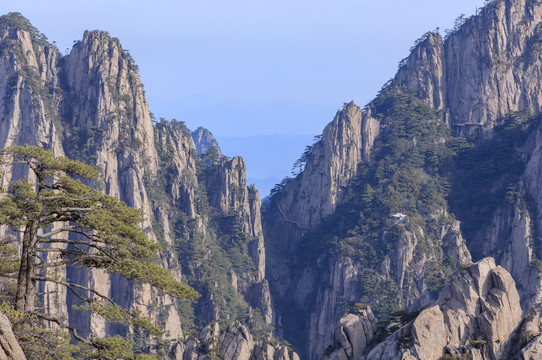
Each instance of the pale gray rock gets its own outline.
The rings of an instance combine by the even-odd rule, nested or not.
[[[250,359],[251,351],[255,345],[250,334],[247,329],[238,322],[236,322],[229,326],[225,332],[221,335],[220,342],[220,348],[225,360],[246,360]]]
[[[441,111],[442,117],[455,135],[469,136],[479,129],[483,139],[492,136],[494,127],[502,122],[503,117],[508,113],[528,109],[535,115],[541,112],[541,60],[536,47],[540,40],[540,28],[542,20],[542,4],[538,1],[514,0],[491,1],[478,15],[468,19],[445,40],[437,33],[427,33],[418,41],[392,81],[387,86],[398,88],[405,92],[414,91],[426,104]],[[327,342],[339,318],[329,311],[330,296],[350,298],[334,290],[315,290],[322,280],[332,279],[328,269],[300,269],[301,277],[291,274],[291,264],[281,255],[295,250],[299,239],[335,209],[358,166],[371,162],[371,150],[382,129],[372,113],[370,105],[358,116],[349,103],[325,129],[320,142],[314,145],[313,156],[309,158],[304,171],[286,185],[266,215],[265,224],[270,283],[273,291],[281,298],[286,298],[295,290],[296,304],[302,304],[306,294],[317,291],[317,304],[310,316],[308,347],[311,359],[316,359],[326,338],[321,331],[327,331]],[[519,188],[525,198],[534,200],[530,205],[502,203],[478,234],[467,244],[480,244],[475,248],[477,256],[492,256],[509,271],[518,283],[523,305],[527,308],[541,302],[541,284],[535,248],[540,246],[538,238],[532,229],[542,229],[542,219],[539,215],[542,202],[541,171],[542,128],[538,127],[531,135],[524,149],[517,149],[527,163]],[[412,250],[416,243],[414,234],[406,234],[401,244],[393,244],[394,253],[387,256],[378,267],[384,279],[391,276],[402,288],[412,289],[413,302],[407,304],[410,309],[432,302],[421,280],[429,259],[413,261]],[[455,221],[440,233],[444,244],[455,244],[445,248],[446,255],[457,261],[457,265],[469,263],[471,258],[460,230],[460,223]],[[497,340],[499,335],[486,324],[485,331]],[[351,152],[343,151],[347,143]],[[500,350],[492,348],[497,357]],[[333,145],[331,149],[326,148],[328,143]],[[412,275],[418,280],[411,282]],[[325,295],[326,291],[335,295]]]
[[[26,360],[26,357],[21,348],[13,333],[12,327],[10,321],[4,314],[0,313],[0,360]]]
[[[538,335],[532,340],[522,349],[520,355],[516,359],[525,360],[536,360],[542,358],[542,336]]]
[[[463,353],[468,353],[475,358],[498,360],[509,358],[515,336],[515,332],[522,319],[522,311],[514,280],[504,268],[497,266],[492,258],[486,258],[455,273],[433,306],[424,310],[411,322],[393,334],[367,354],[366,359],[415,359],[438,360],[447,352],[458,356]]]
[[[306,350],[310,359],[317,359],[325,348],[332,342],[332,334],[341,315],[338,305],[338,299],[347,303],[354,303],[360,300],[355,280],[361,273],[362,267],[347,256],[339,258],[323,258],[318,262],[300,270],[294,256],[299,239],[328,215],[332,214],[336,207],[343,199],[345,193],[360,164],[371,162],[370,151],[380,131],[380,124],[371,114],[370,106],[364,112],[353,103],[348,103],[325,128],[320,140],[315,143],[302,173],[285,185],[282,191],[272,201],[270,209],[266,211],[264,228],[268,263],[267,272],[272,289],[278,297],[289,302],[293,298],[301,313],[306,312],[306,329],[298,329],[306,333]],[[379,281],[393,280],[400,289],[409,288],[409,295],[402,300],[409,309],[425,305],[433,300],[424,281],[427,263],[437,260],[435,254],[414,258],[416,247],[424,237],[424,228],[418,227],[413,231],[403,232],[399,240],[388,241],[385,234],[382,242],[392,250],[383,261]],[[436,243],[446,249],[446,255],[458,264],[471,262],[471,256],[460,233],[459,222],[454,221],[441,227]],[[449,215],[444,209],[439,209],[434,213],[435,220]],[[316,304],[308,309],[305,304],[316,295]]]
[[[414,344],[414,351],[420,358],[427,359],[438,359],[442,354],[442,349],[446,344],[445,329],[444,315],[443,314],[438,306],[433,306],[433,307],[423,310],[414,321],[412,328],[412,332]]]
[[[190,132],[182,126],[164,123],[154,125],[135,62],[117,39],[102,31],[86,31],[81,41],[76,42],[69,55],[63,57],[53,46],[35,41],[29,31],[7,28],[0,31],[0,148],[16,144],[38,145],[51,150],[58,156],[68,156],[99,167],[103,176],[92,185],[143,211],[141,226],[152,240],[160,241],[163,248],[160,257],[162,265],[172,270],[179,281],[182,277],[175,250],[180,238],[189,239],[191,234],[185,229],[183,234],[175,233],[172,212],[181,212],[203,238],[207,237],[211,219],[198,206],[201,200],[200,191],[204,184],[198,179],[197,168],[198,157]],[[266,323],[272,324],[274,320],[269,289],[265,280],[265,264],[266,254],[261,226],[260,199],[256,189],[246,185],[246,167],[239,157],[218,163],[217,187],[206,191],[212,205],[217,211],[213,216],[234,210],[241,219],[242,230],[250,235],[249,256],[254,262],[255,274],[232,276],[231,287],[236,288],[240,303],[259,309]],[[124,307],[137,310],[153,319],[165,332],[164,339],[177,340],[185,338],[174,300],[145,285],[137,285],[99,270],[80,270],[71,268],[60,270],[58,276],[69,279],[109,295]],[[119,330],[100,317],[73,311],[74,297],[64,289],[53,284],[45,284],[44,290],[55,294],[45,299],[44,307],[54,314],[61,314],[84,335],[112,336]],[[212,321],[220,318],[219,309],[225,300],[209,295],[206,310]],[[186,345],[178,343],[171,357],[192,356],[194,341],[187,340]],[[22,169],[1,169],[5,172],[0,185],[5,186],[11,179],[28,176]],[[157,197],[156,187],[164,185],[165,196]],[[167,166],[167,181],[156,176]],[[215,331],[204,339],[216,338]],[[203,130],[201,139],[210,139]]]
[[[351,303],[359,302],[359,290],[356,282],[359,276],[364,270],[360,263],[355,262],[348,257],[330,258],[327,268],[313,269],[306,269],[298,281],[295,290],[296,304],[302,308],[313,287],[323,280],[328,286],[320,287],[316,293],[316,306],[310,310],[307,339],[310,351],[309,356],[312,359],[318,358],[327,346],[333,343],[333,334],[337,324],[337,320],[342,316],[339,312],[339,300]],[[412,293],[416,294],[415,300],[405,299],[406,305],[411,308],[426,306],[434,300],[425,287],[424,278],[426,273],[425,265],[434,258],[427,256],[415,258],[414,251],[423,235],[423,229],[419,228],[414,232],[405,232],[391,247],[395,249],[389,256],[393,256],[393,260],[384,260],[381,273],[377,276],[381,282],[391,278],[390,274],[394,274],[393,280],[402,288],[409,288]],[[471,257],[461,237],[457,232],[457,225],[452,224],[444,227],[441,232],[442,243],[447,244],[447,255],[456,261],[458,265],[471,262]],[[317,281],[318,271],[322,274]]]
[[[199,126],[196,130],[192,131],[191,135],[194,142],[195,147],[198,154],[203,154],[207,152],[211,147],[215,147],[219,154],[221,153],[220,147],[217,140],[213,136],[210,130]]]
[[[367,347],[374,337],[377,331],[377,321],[370,308],[360,311],[355,314],[348,314],[342,317],[334,333],[333,346],[327,352],[322,355],[322,359],[337,360],[335,359],[346,360],[358,359],[364,354]]]
[[[255,341],[247,328],[243,325],[236,321],[229,325],[225,330],[221,332],[217,323],[208,326],[203,329],[197,339],[190,339],[186,341],[183,349],[182,360],[201,360],[219,358],[225,360],[299,360],[299,356],[285,346],[271,340],[261,340]]]
[[[378,126],[373,120],[368,120],[359,107],[352,102],[344,105],[343,109],[337,113],[333,121],[326,126],[320,139],[313,145],[313,149],[307,160],[304,171],[288,184],[285,189],[284,194],[276,203],[276,223],[298,230],[296,238],[291,240],[294,244],[287,244],[291,250],[303,232],[317,225],[324,216],[329,215],[334,211],[338,203],[343,199],[345,187],[356,173],[358,164],[364,161],[364,149],[370,147],[378,133]],[[318,182],[313,181],[315,177],[319,179]]]
[[[440,34],[429,32],[420,39],[400,68],[393,82],[406,90],[414,90],[429,105],[437,109],[442,109],[450,126],[460,135],[468,135],[478,128],[489,134],[500,118],[509,112],[529,108],[535,113],[539,113],[542,100],[540,89],[540,59],[533,50],[532,44],[537,41],[539,25],[542,20],[542,4],[536,1],[516,0],[500,0],[492,2],[481,10],[479,15],[463,20],[462,26],[444,41]]]

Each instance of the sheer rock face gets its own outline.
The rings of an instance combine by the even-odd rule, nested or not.
[[[0,147],[14,145],[38,145],[50,150],[58,156],[68,156],[99,167],[103,176],[95,185],[102,186],[106,193],[118,197],[129,205],[144,210],[143,227],[151,228],[152,211],[144,183],[144,174],[156,172],[158,160],[154,144],[154,133],[149,111],[134,62],[122,48],[118,40],[110,38],[107,34],[99,31],[85,32],[83,40],[76,44],[69,55],[62,58],[55,48],[28,31],[8,26],[2,30],[0,37],[3,47],[0,57],[0,91],[3,95],[0,113]],[[135,286],[117,277],[112,277],[100,270],[80,270],[69,268],[59,274],[109,295],[125,306],[139,309],[156,318],[158,314],[153,314],[147,306],[153,298],[158,308],[170,308],[173,303],[168,297],[160,296],[147,286]],[[55,294],[45,298],[47,308],[54,313],[69,314],[69,324],[82,330],[83,335],[92,333],[103,335],[110,331],[103,319],[72,311],[72,307],[77,301],[63,289],[46,283],[42,288]],[[171,313],[161,325],[168,331],[168,336],[175,338],[182,336],[179,318],[175,312]],[[12,179],[27,176],[23,168],[7,169],[2,180],[5,185]]]
[[[538,1],[514,0],[501,0],[492,2],[481,10],[479,15],[469,19],[445,41],[437,34],[430,33],[417,45],[395,77],[394,82],[401,85],[404,90],[414,90],[428,104],[443,111],[446,120],[456,135],[466,136],[481,128],[482,136],[491,136],[493,127],[499,124],[507,113],[528,109],[534,114],[540,114],[542,105],[540,44],[542,40],[542,4]],[[531,134],[523,148],[517,150],[526,161],[526,166],[518,188],[524,198],[532,200],[527,207],[523,201],[504,202],[498,206],[488,225],[483,227],[468,244],[478,256],[492,256],[509,271],[520,285],[520,293],[525,307],[541,302],[540,291],[542,285],[538,270],[531,265],[541,256],[534,251],[538,245],[537,229],[542,229],[542,219],[539,214],[542,203],[542,189],[540,184],[541,168],[542,127],[538,126]]]
[[[473,242],[472,249],[478,253],[487,254],[494,254],[497,261],[512,274],[517,283],[521,285],[519,289],[524,308],[528,308],[541,300],[539,290],[542,287],[538,269],[532,265],[537,260],[533,241],[534,233],[534,223],[536,219],[531,218],[531,213],[526,207],[524,203],[516,202],[502,204],[496,211],[488,226],[481,229],[476,237],[476,242]]]
[[[510,358],[514,360],[534,360],[540,357],[542,350],[542,324],[539,311],[531,309],[517,332],[517,340],[512,353],[516,355]]]
[[[542,41],[542,2],[527,0],[498,0],[489,3],[478,15],[468,19],[445,40],[437,33],[428,33],[416,44],[390,84],[405,92],[415,92],[426,104],[441,111],[443,119],[457,136],[469,136],[479,129],[483,139],[492,136],[493,128],[501,123],[506,113],[528,109],[534,114],[540,114],[542,103],[542,64],[539,52]],[[309,311],[318,315],[310,317],[311,338],[307,342],[312,358],[317,358],[335,327],[338,313],[331,315],[324,299],[333,297],[347,297],[344,292],[333,290],[345,286],[332,283],[330,268],[348,268],[345,263],[328,266],[326,262],[301,269],[295,268],[299,275],[292,275],[295,257],[284,257],[283,254],[294,252],[304,234],[315,227],[341,203],[349,183],[356,175],[360,164],[370,164],[372,147],[382,130],[369,105],[365,112],[349,103],[325,129],[320,142],[316,143],[303,172],[284,186],[276,198],[276,203],[264,214],[264,222],[269,278],[273,295],[278,299],[288,299],[295,292],[295,299],[306,299],[306,294],[317,293],[317,299]],[[539,272],[533,265],[540,256],[535,250],[539,242],[538,229],[542,229],[541,144],[542,127],[538,127],[530,136],[524,148],[517,150],[526,161],[526,167],[519,186],[525,198],[535,200],[526,208],[524,204],[503,202],[488,217],[486,225],[472,238],[466,239],[478,258],[492,256],[509,271],[518,283],[522,302],[526,308],[541,301],[540,295],[541,283]],[[400,283],[411,274],[423,277],[423,261],[413,264],[411,251],[416,242],[412,237],[410,243],[403,244],[382,263],[382,275],[389,274]],[[470,256],[460,233],[460,225],[457,221],[447,236],[458,234],[453,240],[445,240],[457,244],[447,250],[449,255],[463,263],[469,262]],[[418,306],[431,301],[425,294],[418,281]],[[328,284],[328,289],[321,291],[318,286],[323,283]],[[301,309],[309,309],[299,300],[295,301]]]
[[[519,304],[519,295],[511,275],[504,268],[497,266],[492,258],[486,258],[476,263],[457,271],[432,305],[419,313],[416,318],[379,343],[369,342],[381,332],[370,309],[354,314],[344,315],[335,331],[333,343],[323,355],[322,359],[361,360],[395,359],[412,360],[416,359],[437,360],[448,354],[455,358],[465,358],[483,360],[497,360],[512,359],[516,360],[539,359],[542,346],[542,323],[539,311],[532,308],[522,320],[522,310]]]
[[[361,264],[346,256],[339,258],[322,256],[318,262],[307,264],[296,256],[298,242],[310,229],[314,229],[325,216],[332,214],[336,207],[343,199],[351,179],[356,176],[359,164],[371,162],[370,150],[379,130],[377,120],[372,117],[369,110],[364,114],[355,104],[349,103],[325,129],[320,141],[314,145],[303,172],[288,183],[272,202],[264,217],[264,226],[268,264],[267,271],[273,294],[282,312],[297,309],[296,317],[282,318],[278,321],[285,328],[294,327],[303,332],[306,356],[316,360],[331,341],[334,329],[341,315],[339,302],[354,303],[359,301],[360,291],[358,280],[364,269]],[[390,250],[382,262],[378,276],[379,281],[392,281],[405,291],[406,296],[394,300],[409,308],[426,305],[433,300],[425,282],[427,264],[437,259],[434,254],[415,258],[415,249],[424,236],[424,229],[419,227],[414,231],[405,233],[397,240],[381,240]],[[434,246],[443,246],[445,255],[458,264],[471,262],[471,256],[460,233],[460,222],[454,221],[441,227]],[[442,208],[438,215],[448,216]]]
[[[532,310],[528,318],[522,321],[522,310],[519,304],[519,295],[511,276],[504,268],[497,266],[492,258],[487,258],[456,272],[433,305],[421,311],[419,315],[373,348],[369,341],[377,334],[376,320],[369,309],[357,315],[349,314],[343,317],[335,331],[333,345],[323,359],[374,359],[414,359],[437,360],[446,354],[457,356],[468,354],[474,359],[493,359],[529,358],[529,354],[534,353],[539,345],[540,319],[537,312]]]
[[[415,48],[399,71],[394,80],[404,88],[413,90],[432,107],[444,110],[448,122],[458,135],[470,135],[477,127],[489,132],[507,112],[529,108],[535,113],[539,113],[542,105],[540,59],[536,54],[540,36],[542,16],[542,4],[537,1],[515,0],[500,0],[491,3],[482,9],[478,16],[471,17],[444,42],[438,33],[428,33]]]
[[[295,235],[295,239],[279,246],[284,250],[292,249],[295,244],[295,240],[300,238],[303,232],[316,226],[324,216],[332,214],[338,204],[344,197],[346,187],[353,176],[357,175],[357,168],[360,163],[369,159],[369,150],[379,130],[377,121],[368,115],[363,114],[360,108],[351,102],[338,112],[333,121],[326,126],[320,140],[313,145],[313,149],[307,160],[303,171],[284,188],[283,194],[273,210],[273,215],[269,216],[277,227],[284,227]]]
[[[378,328],[376,319],[370,308],[354,314],[348,314],[341,318],[334,332],[333,341],[333,345],[329,347],[327,352],[322,355],[322,360],[335,360],[358,359],[362,356],[370,343],[374,338]]]
[[[234,213],[238,216],[240,223],[240,230],[248,236],[246,247],[255,266],[255,273],[253,277],[247,274],[235,274],[235,290],[250,304],[259,310],[266,324],[272,324],[274,320],[269,287],[265,279],[266,271],[266,253],[262,228],[260,208],[261,202],[259,195],[254,185],[247,186],[246,177],[246,166],[242,158],[237,157],[221,160],[204,175],[202,180],[208,190],[207,195],[210,206],[220,214],[225,215]]]
[[[69,55],[62,57],[54,47],[39,39],[31,32],[8,26],[0,31],[0,147],[25,144],[38,145],[51,150],[58,156],[67,156],[101,168],[101,178],[92,184],[132,206],[143,210],[142,226],[149,237],[160,242],[164,250],[160,255],[163,266],[170,268],[180,281],[181,275],[175,250],[179,235],[175,233],[172,214],[183,213],[199,232],[205,234],[212,219],[197,206],[202,201],[200,188],[204,185],[198,177],[198,158],[190,133],[180,124],[158,124],[154,126],[135,63],[127,51],[123,50],[118,40],[101,31],[86,31],[82,40],[75,44]],[[260,311],[266,323],[271,324],[273,320],[269,288],[265,279],[265,252],[261,227],[260,200],[255,187],[247,187],[245,175],[246,168],[240,157],[222,163],[215,169],[217,182],[206,192],[214,209],[224,213],[232,211],[240,217],[242,230],[251,236],[250,252],[256,269],[254,277],[248,282],[239,279],[237,296],[250,298],[250,303]],[[58,274],[107,294],[125,307],[138,309],[152,318],[165,330],[167,339],[182,339],[181,321],[173,300],[144,285],[135,285],[117,276],[112,276],[100,270],[85,270],[69,268]],[[84,335],[96,334],[101,336],[127,333],[129,329],[108,324],[102,318],[71,310],[77,299],[55,284],[45,284],[41,290],[53,292],[44,299],[46,308],[53,314],[68,314],[68,321]],[[6,169],[1,185],[6,185],[11,179],[28,176],[22,168]],[[190,234],[181,234],[185,240]],[[213,312],[212,305],[206,311]]]
[[[332,214],[339,202],[343,200],[348,183],[357,173],[358,164],[364,161],[370,161],[369,151],[379,130],[377,121],[354,104],[349,102],[337,114],[332,122],[326,126],[320,140],[313,145],[313,150],[308,158],[303,172],[289,182],[265,214],[264,234],[267,257],[267,274],[272,290],[288,309],[282,309],[287,312],[296,310],[295,319],[283,317],[277,321],[287,327],[290,322],[292,326],[301,327],[307,323],[302,336],[311,342],[310,350],[313,355],[318,356],[328,342],[338,319],[336,306],[338,297],[343,296],[349,299],[356,297],[352,281],[358,272],[355,264],[334,263],[326,261],[301,269],[293,269],[296,260],[293,259],[299,241],[306,232],[318,225],[323,216]],[[306,307],[314,295],[317,299],[314,307]],[[307,318],[300,321],[301,314],[305,314]],[[349,291],[348,295],[342,291]]]
[[[359,164],[371,162],[370,150],[378,131],[378,123],[368,111],[364,115],[358,107],[350,102],[325,129],[320,141],[314,145],[303,172],[288,183],[272,202],[264,217],[264,226],[268,264],[267,271],[273,295],[282,312],[296,308],[296,317],[284,317],[278,321],[284,328],[295,327],[303,334],[306,356],[316,360],[331,341],[334,328],[341,315],[340,301],[348,304],[359,302],[360,292],[358,279],[364,270],[361,264],[346,256],[339,258],[321,256],[318,262],[307,264],[296,254],[299,241],[310,229],[314,229],[324,217],[331,214],[343,199],[351,179],[356,176]],[[409,308],[426,305],[433,300],[425,282],[427,264],[437,259],[434,254],[415,258],[415,249],[424,236],[424,229],[420,227],[394,240],[382,239],[383,244],[390,249],[380,265],[378,281],[392,281],[405,291],[405,296],[394,300]],[[441,227],[434,246],[443,246],[445,255],[458,264],[471,262],[471,257],[459,230],[460,222],[454,221]],[[442,209],[436,216],[447,216],[447,212]]]
[[[101,179],[105,192],[119,198],[130,206],[143,210],[143,228],[152,229],[153,213],[144,178],[157,172],[158,158],[154,142],[154,130],[135,62],[121,46],[119,41],[100,31],[86,31],[81,41],[75,44],[70,54],[63,59],[61,71],[63,82],[62,120],[65,151],[67,156],[89,162],[103,170]],[[168,309],[173,305],[173,301],[167,297],[162,297],[145,285],[135,286],[119,277],[109,278],[108,274],[98,270],[86,270],[80,271],[68,269],[70,275],[86,285],[92,284],[101,291],[109,294],[123,306],[137,308],[145,313],[149,311],[148,305],[154,297],[158,299],[158,309]],[[168,331],[171,338],[182,336],[179,317],[167,310],[173,316],[167,316],[163,325]],[[91,332],[103,335],[115,330],[107,330],[107,324],[100,318],[90,318]],[[94,162],[79,152],[86,147],[87,151],[86,156],[94,156]],[[69,310],[72,314],[72,319],[86,316]],[[167,262],[176,267],[174,259],[170,258]],[[154,234],[149,232],[149,236],[155,239]]]
[[[43,43],[37,42],[29,32],[8,27],[0,30],[0,43],[7,45],[0,51],[0,96],[2,103],[0,107],[0,144],[2,148],[15,144],[27,144],[43,146],[62,154],[61,145],[57,125],[51,120],[58,116],[58,108],[61,95],[58,78],[58,64],[60,55],[55,49]],[[48,95],[46,99],[42,98],[40,91],[47,88]],[[4,183],[10,181],[12,174],[6,174],[3,179]]]
[[[332,214],[339,202],[344,199],[346,187],[357,171],[358,164],[369,159],[369,151],[379,130],[377,121],[369,115],[364,115],[360,108],[352,103],[344,105],[343,110],[338,112],[333,121],[326,126],[320,140],[313,145],[313,150],[307,159],[304,171],[286,185],[281,194],[280,198],[273,202],[265,217],[265,225],[266,249],[277,256],[268,257],[271,281],[282,285],[275,289],[284,297],[288,290],[294,287],[289,268],[289,257],[283,255],[294,253],[299,240],[307,231],[317,226],[324,216]]]
[[[334,329],[341,314],[340,301],[349,304],[358,302],[360,294],[359,279],[365,269],[361,264],[347,257],[329,259],[310,269],[306,269],[303,275],[295,278],[297,286],[294,291],[296,304],[301,310],[309,302],[310,297],[314,295],[314,288],[317,288],[315,304],[309,311],[307,329],[307,339],[309,358],[316,359],[333,340]],[[424,281],[426,265],[434,260],[434,256],[429,255],[418,258],[415,257],[415,250],[423,235],[423,229],[419,228],[417,233],[406,232],[396,241],[389,245],[392,249],[382,262],[377,281],[383,282],[392,280],[402,289],[409,289],[410,295],[400,299],[393,299],[393,301],[401,302],[405,308],[415,308],[428,305],[433,299]],[[446,245],[446,255],[458,265],[472,262],[470,254],[466,247],[462,238],[457,232],[459,224],[455,222],[442,230],[440,241]]]

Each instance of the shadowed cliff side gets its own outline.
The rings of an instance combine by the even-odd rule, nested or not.
[[[353,104],[348,104],[326,128],[307,156],[304,169],[292,180],[287,179],[276,188],[263,220],[271,289],[286,336],[312,359],[318,358],[341,315],[356,303],[368,304],[382,317],[402,307],[411,310],[430,303],[450,273],[460,264],[470,262],[467,246],[477,260],[489,255],[508,269],[519,284],[520,299],[526,310],[540,300],[539,231],[541,227],[538,174],[540,170],[539,151],[539,127],[541,72],[539,39],[542,20],[542,5],[539,1],[519,0],[500,0],[490,2],[473,17],[458,20],[456,27],[444,40],[440,34],[429,32],[416,41],[409,56],[402,61],[397,74],[358,115]],[[407,214],[406,226],[398,226],[390,220],[395,213]],[[381,307],[383,297],[394,305],[386,310]],[[337,277],[331,269],[348,269]],[[283,319],[296,316],[292,308],[299,314],[291,323]],[[422,125],[428,132],[420,131]]]

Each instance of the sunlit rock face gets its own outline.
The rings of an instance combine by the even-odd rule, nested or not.
[[[542,4],[538,1],[502,0],[490,2],[473,17],[459,20],[454,31],[444,37],[440,34],[429,32],[416,41],[408,57],[403,60],[396,75],[383,89],[406,94],[412,93],[426,104],[437,110],[441,120],[450,130],[452,136],[461,137],[477,136],[477,145],[493,137],[496,129],[504,123],[508,115],[523,111],[535,115],[541,112],[541,90],[542,80],[539,45],[541,41]],[[353,303],[359,295],[344,279],[356,279],[360,272],[348,257],[335,258],[323,253],[317,264],[301,265],[300,257],[285,255],[298,253],[301,239],[320,225],[344,200],[349,188],[358,175],[360,167],[370,166],[386,132],[386,124],[381,123],[382,114],[375,112],[373,101],[362,110],[353,104],[347,104],[324,130],[321,139],[315,143],[302,172],[282,187],[266,212],[263,219],[271,293],[275,297],[278,313],[293,305],[288,296],[293,292],[297,309],[305,314],[305,337],[300,335],[297,343],[304,348],[308,358],[317,359],[332,339],[333,332],[342,315],[337,300]],[[515,183],[518,196],[505,198],[494,204],[478,204],[486,216],[477,229],[465,236],[462,221],[470,221],[461,213],[452,213],[457,221],[443,231],[440,243],[450,257],[463,264],[471,263],[471,253],[475,260],[490,256],[511,274],[518,285],[519,299],[525,310],[540,303],[541,282],[537,263],[542,256],[535,250],[540,247],[537,229],[541,228],[540,149],[540,125],[536,121],[526,132],[524,141],[514,151],[523,168]],[[390,278],[408,288],[414,301],[405,300],[409,309],[428,304],[435,299],[426,292],[420,280],[426,276],[428,263],[413,256],[420,237],[428,231],[422,227],[403,237],[404,241],[393,244],[389,254],[376,270],[381,282]],[[492,184],[496,188],[509,185],[510,175],[503,174]],[[350,275],[335,276],[335,269],[350,269]],[[498,349],[493,349],[494,356],[498,356]],[[451,211],[443,207],[442,214]]]
[[[198,261],[206,261],[216,249],[215,223],[227,215],[239,220],[238,229],[245,238],[240,250],[251,272],[243,273],[231,266],[222,270],[230,277],[224,285],[249,313],[249,321],[271,325],[274,321],[268,284],[265,278],[265,251],[261,226],[260,199],[255,187],[247,187],[245,164],[241,158],[228,159],[222,156],[211,164],[204,174],[199,166],[200,159],[189,131],[181,122],[162,122],[154,124],[135,62],[117,39],[102,31],[86,31],[81,41],[76,42],[68,55],[62,56],[26,19],[10,13],[0,29],[0,147],[28,144],[41,146],[60,156],[65,156],[97,166],[101,176],[91,185],[143,211],[141,226],[150,238],[159,242],[163,249],[160,255],[162,265],[172,270],[179,281],[196,282],[203,280],[200,273],[185,269],[181,275],[180,259],[197,267]],[[176,301],[145,285],[138,285],[100,270],[68,268],[59,271],[59,275],[108,295],[124,307],[140,310],[164,329],[166,339],[183,340],[182,321]],[[40,289],[51,293],[44,298],[45,308],[53,314],[66,314],[68,322],[84,335],[123,335],[133,330],[123,326],[109,324],[103,318],[72,310],[72,305],[78,305],[78,299],[64,289],[46,282]],[[203,300],[195,315],[204,323],[222,319],[234,321],[223,307],[224,298],[205,290],[216,285],[206,278],[206,284],[200,290]],[[178,251],[180,241],[192,241],[195,236],[203,240],[203,258],[181,257]],[[13,179],[27,176],[26,170],[6,168],[2,180],[4,185]],[[199,130],[198,145],[216,145],[209,131]]]

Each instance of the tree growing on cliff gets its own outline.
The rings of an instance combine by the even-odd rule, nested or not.
[[[35,323],[39,319],[51,322],[69,330],[82,346],[80,352],[84,357],[97,358],[114,358],[126,356],[128,342],[118,337],[103,339],[82,336],[78,331],[59,317],[41,310],[35,305],[39,302],[37,290],[40,283],[53,283],[70,291],[81,302],[77,309],[96,313],[110,322],[121,323],[154,335],[160,334],[161,330],[136,311],[123,308],[106,294],[63,277],[61,269],[70,266],[82,268],[101,269],[108,273],[121,275],[132,281],[149,284],[174,297],[183,298],[199,296],[193,289],[175,280],[170,272],[157,264],[156,254],[160,249],[158,244],[149,240],[138,226],[142,218],[141,211],[129,207],[115,198],[84,185],[78,178],[95,179],[98,174],[97,168],[62,157],[56,157],[50,152],[37,146],[11,146],[3,151],[3,165],[29,168],[28,179],[12,181],[0,200],[0,224],[8,225],[12,232],[21,234],[20,247],[21,251],[20,264],[16,273],[16,288],[13,302],[15,311],[23,318]],[[118,351],[110,352],[116,347]]]

